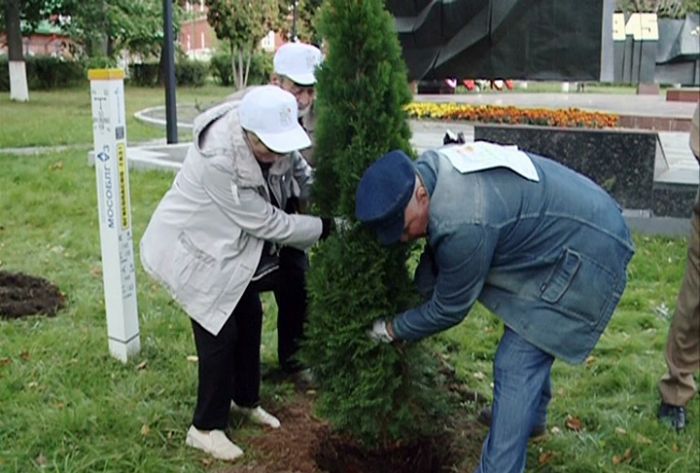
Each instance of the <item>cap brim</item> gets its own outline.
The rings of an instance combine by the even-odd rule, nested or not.
[[[311,146],[311,142],[307,134],[301,126],[297,124],[294,127],[286,131],[277,133],[256,133],[257,137],[261,140],[266,147],[275,152],[285,154],[297,150],[307,148]]]
[[[291,74],[286,76],[296,84],[303,86],[311,86],[315,85],[316,81],[314,74],[310,73],[304,74]]]
[[[381,224],[373,226],[380,244],[387,246],[399,243],[404,229],[404,212],[394,214],[391,218],[383,220]]]

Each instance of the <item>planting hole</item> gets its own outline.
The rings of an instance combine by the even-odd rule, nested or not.
[[[439,473],[444,471],[445,452],[439,452],[436,446],[436,439],[427,439],[410,444],[402,445],[395,445],[388,448],[369,452],[361,449],[353,442],[336,435],[330,435],[321,441],[316,459],[318,467],[329,473],[403,473],[407,472],[420,473]]]

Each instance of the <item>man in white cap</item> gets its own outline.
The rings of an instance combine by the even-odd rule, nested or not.
[[[304,369],[295,358],[303,334],[307,311],[306,272],[308,268],[308,259],[305,252],[289,247],[283,247],[279,254],[279,272],[285,283],[272,288],[278,308],[277,326],[278,340],[278,360],[283,377],[290,377],[306,386],[312,381],[309,375],[309,371]],[[321,51],[312,45],[301,43],[286,43],[277,50],[273,59],[274,71],[270,82],[295,96],[299,112],[298,120],[310,139],[310,144],[294,153],[302,156],[309,165],[313,166],[313,147],[315,119],[313,109],[315,94],[314,88],[316,81],[315,72],[322,59]],[[292,195],[286,202],[284,210],[294,214],[302,209],[297,195]],[[227,100],[240,100],[259,86],[254,86],[232,94]]]
[[[240,101],[224,103],[207,111],[195,120],[194,139],[181,169],[155,211],[141,241],[141,259],[145,270],[165,287],[191,318],[199,364],[197,402],[192,423],[185,442],[219,459],[233,461],[244,453],[224,434],[231,408],[241,412],[254,422],[274,428],[280,427],[279,421],[259,406],[260,367],[260,343],[262,312],[259,292],[285,283],[277,280],[276,261],[278,247],[283,245],[303,250],[330,234],[332,220],[283,212],[296,182],[296,193],[304,198],[310,191],[310,168],[295,151],[311,144],[299,122],[295,97],[275,86],[263,86],[252,90]]]
[[[313,167],[313,150],[315,119],[313,111],[315,96],[315,88],[316,81],[315,70],[321,64],[322,54],[318,48],[312,45],[303,43],[286,43],[276,51],[273,61],[274,74],[272,82],[295,96],[299,109],[300,122],[312,141],[312,146],[300,151],[306,159]]]
[[[314,166],[313,154],[315,119],[313,108],[315,99],[316,69],[322,63],[322,53],[317,47],[304,43],[290,43],[282,44],[273,57],[273,73],[270,80],[270,84],[276,85],[295,96],[299,111],[298,115],[300,123],[309,136],[311,143],[309,147],[299,150],[310,165]],[[252,86],[245,89],[240,90],[229,96],[226,100],[239,100],[246,94],[258,86]]]
[[[305,252],[285,246],[280,252],[280,272],[285,283],[274,290],[275,299],[278,306],[277,328],[278,340],[278,359],[282,373],[305,386],[313,382],[309,372],[295,359],[304,331],[307,309],[306,272],[308,268],[308,259]],[[299,151],[310,165],[313,166],[313,147],[315,119],[313,109],[315,96],[316,70],[321,61],[321,51],[312,45],[301,43],[286,43],[276,51],[273,61],[274,73],[271,82],[295,96],[299,110],[299,122],[311,139],[311,146]],[[290,200],[286,211],[295,212],[300,210],[295,198]]]

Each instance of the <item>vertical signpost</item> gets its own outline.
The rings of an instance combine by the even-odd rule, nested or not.
[[[120,69],[93,69],[88,72],[91,88],[95,165],[104,290],[107,322],[109,351],[115,357],[124,362],[139,353],[140,347],[136,288],[129,195],[129,180],[126,151],[126,134],[123,80],[124,72]]]

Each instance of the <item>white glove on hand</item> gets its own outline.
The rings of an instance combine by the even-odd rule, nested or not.
[[[368,330],[367,333],[368,337],[374,341],[379,342],[390,343],[394,341],[393,337],[389,333],[387,327],[387,321],[380,319],[373,323],[372,329]]]

